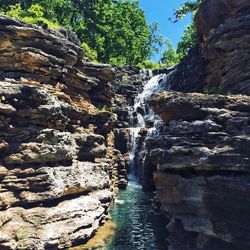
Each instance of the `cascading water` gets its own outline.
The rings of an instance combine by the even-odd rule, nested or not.
[[[133,109],[131,113],[131,129],[130,127],[131,135],[131,155],[130,174],[131,172],[130,178],[136,174],[136,156],[138,153],[138,140],[140,131],[147,126],[147,121],[153,121],[153,126],[147,130],[148,135],[151,135],[157,133],[157,131],[162,124],[158,116],[146,105],[146,101],[152,94],[157,93],[162,91],[162,87],[161,83],[167,80],[168,75],[164,74],[160,74],[151,78],[144,86],[143,90],[135,99]]]
[[[131,135],[132,139],[131,146],[131,168],[127,190],[121,190],[116,197],[116,202],[111,206],[110,213],[112,220],[112,228],[110,231],[110,236],[103,241],[100,242],[92,248],[82,248],[86,249],[125,250],[135,249],[136,250],[164,250],[169,249],[165,240],[167,233],[165,217],[161,215],[157,215],[153,212],[154,192],[143,192],[142,187],[138,182],[135,176],[136,175],[137,161],[136,156],[141,149],[138,148],[139,144],[144,148],[143,142],[137,143],[140,138],[140,131],[146,129],[148,135],[156,133],[160,125],[160,120],[146,104],[147,99],[154,93],[162,91],[162,86],[169,76],[162,74],[151,78],[144,86],[143,90],[139,93],[134,102],[131,112]],[[152,72],[146,71],[140,73],[149,76]],[[103,229],[107,235],[108,229]]]
[[[107,245],[107,249],[119,249],[126,250],[135,249],[166,250],[167,246],[165,240],[167,234],[165,221],[164,217],[154,215],[153,211],[154,196],[154,192],[143,192],[142,187],[138,182],[136,176],[137,160],[136,158],[139,150],[138,147],[138,140],[140,137],[140,131],[147,128],[148,121],[153,121],[153,127],[147,129],[147,133],[155,133],[160,123],[160,119],[154,113],[146,104],[147,99],[154,93],[162,91],[162,84],[166,79],[167,75],[163,74],[152,77],[144,86],[142,90],[135,99],[131,112],[131,167],[129,178],[129,182],[127,190],[122,191],[117,195],[118,202],[114,204],[111,210],[111,216],[117,227],[115,234],[110,240]],[[144,72],[149,76],[151,72]]]

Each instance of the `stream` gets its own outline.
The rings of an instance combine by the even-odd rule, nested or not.
[[[137,167],[136,164],[137,142],[140,130],[146,127],[146,120],[153,120],[154,124],[153,128],[149,129],[147,133],[153,133],[159,121],[151,109],[149,109],[145,103],[148,97],[161,90],[160,82],[164,81],[167,75],[159,75],[153,77],[145,84],[141,93],[139,93],[134,103],[131,124],[131,154],[130,175],[128,176],[129,182],[127,189],[120,191],[116,198],[116,202],[111,206],[110,214],[115,227],[114,233],[107,241],[104,249],[111,250],[145,250],[167,250],[167,244],[165,239],[167,235],[166,224],[164,217],[160,215],[156,215],[153,210],[154,198],[154,192],[144,192],[141,186],[138,182],[135,176]]]
[[[155,215],[152,207],[154,196],[154,192],[143,192],[140,184],[132,177],[130,177],[128,188],[119,192],[118,196],[116,198],[116,202],[112,206],[110,212],[112,220],[116,226],[115,228],[114,235],[108,238],[104,249],[111,250],[130,250],[134,249],[142,250],[146,249],[151,250],[167,250],[165,238],[167,234],[165,221],[163,217],[159,215]]]
[[[139,183],[136,176],[138,166],[136,166],[136,158],[138,154],[138,144],[137,142],[140,136],[140,130],[146,128],[147,121],[152,120],[154,121],[154,126],[148,129],[148,133],[155,133],[160,120],[146,104],[146,101],[148,97],[157,92],[161,91],[161,85],[160,83],[166,80],[167,75],[159,75],[153,77],[145,84],[141,93],[139,93],[134,102],[131,112],[131,153],[130,173],[128,177],[129,182],[126,190],[121,190],[117,195],[114,202],[110,208],[110,213],[111,219],[99,229],[95,237],[88,242],[84,247],[74,248],[74,250],[92,249],[115,250],[168,250],[166,239],[167,235],[166,224],[166,220],[163,215],[157,214],[154,210],[154,192],[144,192],[141,185]],[[143,170],[143,166],[139,167]]]
[[[85,245],[72,248],[71,250],[168,250],[167,243],[165,239],[167,235],[165,216],[156,214],[155,215],[153,207],[154,197],[154,192],[143,192],[141,186],[134,177],[135,176],[129,175],[129,184],[126,190],[121,190],[116,197],[115,201],[110,208],[110,213],[111,219],[106,222],[97,232],[95,236],[91,239]]]

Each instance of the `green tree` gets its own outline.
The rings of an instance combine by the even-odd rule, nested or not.
[[[177,46],[177,52],[180,58],[182,58],[187,55],[188,51],[192,48],[197,44],[197,33],[194,22],[192,21],[190,25],[187,26],[181,39]]]
[[[9,14],[12,12],[11,16],[25,20],[34,23],[45,22],[51,27],[53,22],[57,27],[58,24],[76,32],[87,52],[87,54],[95,58],[100,62],[116,64],[118,65],[125,64],[135,65],[150,58],[153,52],[157,50],[161,43],[161,38],[155,34],[157,30],[154,25],[150,27],[147,23],[143,10],[140,8],[138,0],[0,0],[0,4],[4,13]],[[14,5],[18,9],[11,9]]]
[[[188,14],[191,13],[194,17],[194,15],[198,9],[200,4],[205,0],[194,0],[192,1],[187,1],[182,4],[180,8],[176,9],[174,13],[174,18],[175,16],[174,22],[177,22]]]
[[[22,9],[21,5],[22,4],[18,3],[14,5],[10,5],[8,9],[4,11],[4,9],[1,9],[0,12],[3,14],[9,15],[11,17],[18,19],[20,19],[27,22],[35,24],[42,23],[47,25],[48,27],[53,28],[58,28],[60,27],[58,23],[56,22],[52,22],[46,18],[43,16],[45,16],[45,12],[43,7],[42,7],[38,4],[34,4],[30,6],[27,10]]]
[[[157,34],[159,31],[159,24],[155,22],[149,25],[149,32],[148,47],[148,52],[147,52],[150,56],[150,57],[155,53],[153,52],[160,53],[161,49],[165,43],[165,40],[163,36]]]
[[[175,65],[179,63],[180,59],[179,55],[178,54],[174,48],[173,47],[172,43],[168,40],[164,43],[166,43],[167,48],[163,54],[160,60],[160,62],[164,64],[168,67],[174,66]]]
[[[174,15],[175,18],[173,22],[177,22],[188,14],[191,13],[192,17],[192,21],[190,25],[187,26],[181,39],[177,46],[177,54],[178,52],[180,58],[182,58],[187,55],[188,51],[196,45],[197,41],[196,42],[197,34],[196,28],[194,22],[194,18],[195,14],[199,7],[199,5],[205,0],[195,0],[193,1],[187,1],[183,3],[181,7],[175,10]]]
[[[85,53],[85,55],[93,61],[97,61],[97,52],[91,48],[90,48],[88,44],[83,42],[81,45],[81,46],[83,49]]]
[[[153,69],[158,69],[163,68],[161,67],[163,66],[158,63],[147,60],[145,61],[144,61],[138,64],[137,67],[141,68],[142,69],[150,69],[155,70]]]
[[[17,19],[21,19],[24,11],[22,9],[20,4],[14,4],[16,5],[11,5],[8,10],[6,10],[3,8],[1,8],[1,13],[9,15],[9,16]]]
[[[146,60],[150,55],[148,41],[151,35],[143,12],[139,5],[138,1],[117,1],[113,6],[113,13],[111,17],[112,22],[110,32],[109,31],[106,38],[105,49],[106,56],[106,60],[109,55],[111,62],[117,64],[126,64],[135,65],[142,61]]]

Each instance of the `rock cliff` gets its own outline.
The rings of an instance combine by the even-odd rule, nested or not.
[[[201,5],[195,19],[195,23],[197,28],[199,41],[197,47],[191,51],[186,59],[178,66],[171,84],[172,89],[176,91],[195,92],[203,92],[204,89],[208,91],[215,92],[238,94],[242,93],[250,95],[250,78],[249,71],[250,59],[249,55],[250,45],[249,35],[250,25],[250,2],[247,0],[206,0]]]
[[[209,244],[209,239],[216,238],[235,244],[233,249],[247,249],[250,243],[249,234],[249,223],[250,219],[248,215],[250,192],[249,188],[250,150],[250,97],[241,95],[235,96],[230,96],[177,93],[173,92],[154,95],[149,102],[154,111],[161,117],[165,125],[156,137],[149,137],[145,142],[148,149],[150,162],[158,168],[154,173],[154,180],[157,190],[157,195],[163,211],[167,212],[171,219],[170,228],[177,224],[180,220],[184,230],[190,232],[200,233],[194,237],[197,242],[202,238],[204,242],[203,246]],[[220,249],[232,249],[226,245]]]
[[[249,183],[250,155],[250,107],[249,40],[250,2],[242,0],[207,0],[202,3],[195,20],[199,36],[199,45],[191,51],[188,56],[176,68],[168,82],[172,91],[154,95],[148,100],[148,104],[164,123],[158,130],[156,135],[142,131],[141,135],[145,138],[144,146],[144,172],[151,172],[157,193],[157,197],[161,204],[161,209],[169,219],[168,229],[170,233],[168,240],[170,249],[177,250],[181,249],[190,250],[198,249],[209,250],[245,250],[250,248],[250,219],[248,214],[250,195]],[[221,92],[225,95],[211,94],[201,94],[205,89],[209,92]],[[143,178],[150,182],[148,175]]]
[[[0,249],[63,249],[72,245],[88,240],[107,216],[107,209],[117,188],[126,186],[126,175],[125,162],[122,154],[115,146],[116,137],[115,130],[117,123],[117,115],[111,112],[112,108],[113,93],[109,82],[114,76],[114,70],[109,65],[95,64],[88,61],[80,47],[79,42],[75,34],[66,30],[51,30],[27,24],[4,16],[0,16],[0,168]]]

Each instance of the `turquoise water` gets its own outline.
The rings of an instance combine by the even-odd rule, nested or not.
[[[154,193],[143,192],[141,187],[133,177],[129,184],[127,190],[120,191],[116,198],[116,202],[112,205],[110,212],[113,222],[117,225],[113,236],[108,238],[105,249],[110,250],[155,250],[166,250],[167,247],[165,239],[167,234],[165,221],[163,217],[152,214]]]

